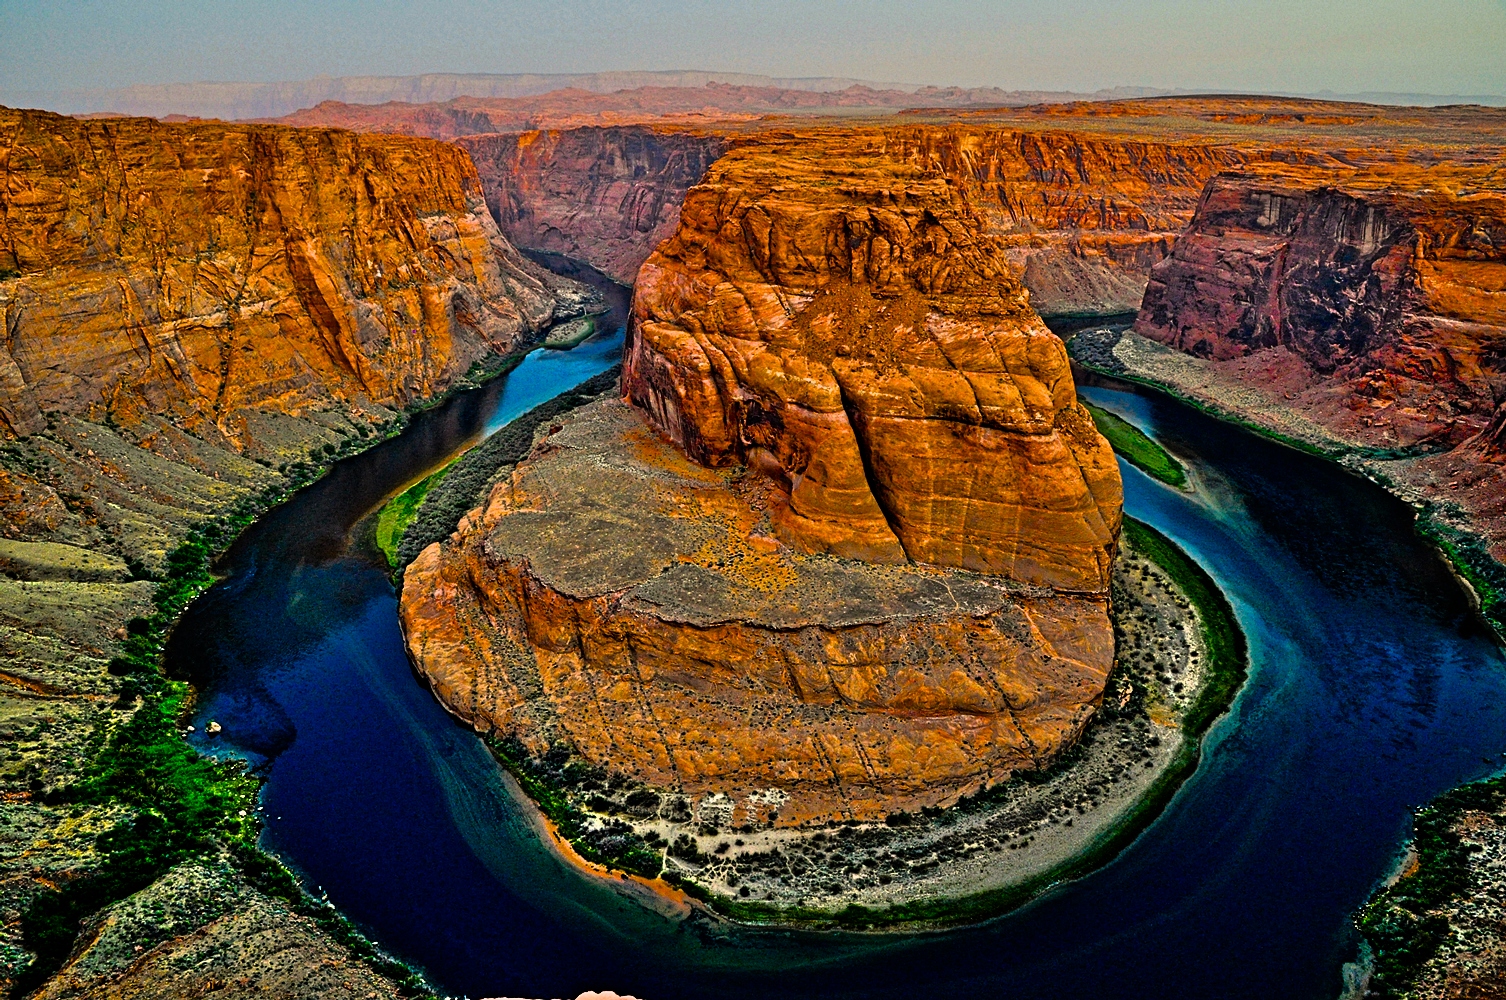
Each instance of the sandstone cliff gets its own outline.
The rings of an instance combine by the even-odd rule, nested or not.
[[[0,739],[11,751],[0,765],[0,994],[9,988],[39,946],[20,925],[33,899],[98,874],[108,851],[98,836],[131,825],[141,799],[88,798],[67,806],[45,804],[98,762],[100,733],[129,731],[143,681],[120,656],[135,627],[165,613],[159,583],[171,553],[198,527],[222,545],[248,514],[314,474],[314,466],[356,449],[401,421],[403,407],[452,385],[479,359],[525,345],[554,316],[582,308],[585,290],[534,268],[504,240],[484,206],[479,180],[464,151],[432,141],[261,126],[171,125],[136,118],[88,121],[0,109],[0,306],[6,332],[0,362]],[[222,988],[275,995],[396,996],[395,985],[363,968],[344,944],[223,868],[207,899],[185,895],[178,870],[104,917],[45,995],[182,995]],[[63,960],[74,914],[61,924]],[[175,795],[206,794],[170,780]]]
[[[916,561],[961,567],[1074,590],[1103,591],[1119,524],[1120,486],[1112,455],[1076,399],[1062,343],[1041,324],[986,223],[949,178],[920,162],[907,136],[842,131],[750,142],[725,156],[687,197],[679,230],[640,271],[624,371],[624,391],[688,455],[708,465],[751,464],[788,490],[773,515],[781,537],[797,548],[881,561]]]
[[[1381,449],[1450,448],[1486,430],[1506,392],[1506,195],[1483,193],[1460,197],[1446,191],[1345,190],[1331,174],[1273,180],[1227,175],[1210,183],[1172,256],[1155,268],[1135,328],[1137,333],[1217,363],[1263,358],[1290,382],[1292,405],[1341,435]],[[1481,442],[1494,449],[1489,434]]]
[[[584,260],[627,285],[633,283],[640,264],[656,246],[674,232],[685,192],[701,179],[710,163],[722,153],[727,140],[712,132],[664,131],[653,128],[589,128],[560,131],[529,131],[513,134],[467,136],[458,143],[469,151],[482,178],[487,204],[509,239],[522,246],[560,252]]]
[[[485,210],[476,173],[462,150],[423,140],[258,126],[166,125],[143,119],[80,121],[41,113],[4,111],[0,113],[0,171],[4,178],[0,232],[0,303],[8,334],[0,364],[0,423],[11,436],[34,433],[51,410],[135,427],[163,419],[209,441],[250,447],[249,425],[258,411],[292,414],[365,403],[402,405],[442,389],[487,353],[506,352],[544,327],[557,311],[559,284],[516,255]]]

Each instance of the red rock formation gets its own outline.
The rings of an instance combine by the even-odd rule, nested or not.
[[[687,195],[678,230],[640,270],[622,385],[640,413],[612,401],[595,404],[558,423],[449,541],[428,547],[406,570],[401,612],[411,653],[443,703],[477,728],[515,735],[536,753],[563,742],[591,761],[697,798],[702,810],[726,808],[726,822],[801,824],[935,806],[1050,760],[1077,737],[1101,698],[1113,652],[1105,591],[1120,521],[1121,486],[1112,453],[1077,400],[1062,343],[1045,328],[967,191],[881,130],[746,137]]]
[[[464,151],[433,141],[262,126],[168,125],[144,119],[82,121],[38,112],[0,111],[0,274],[0,305],[8,333],[0,364],[0,421],[9,435],[35,432],[49,410],[132,424],[147,416],[164,417],[214,443],[241,441],[250,411],[300,413],[363,402],[401,405],[441,389],[487,352],[505,352],[543,328],[557,311],[560,283],[518,256],[484,208],[478,177]]]
[[[625,284],[631,284],[646,256],[676,229],[685,192],[702,178],[709,164],[724,151],[725,138],[710,132],[673,132],[647,128],[579,128],[566,131],[530,131],[519,134],[470,136],[459,140],[478,166],[489,208],[509,239],[522,246],[560,252],[588,262]]]
[[[1262,352],[1286,353],[1308,368],[1311,387],[1295,405],[1342,434],[1380,447],[1454,446],[1487,428],[1506,383],[1506,197],[1483,195],[1460,198],[1444,191],[1349,190],[1324,184],[1337,178],[1320,175],[1268,182],[1246,176],[1219,177],[1207,187],[1194,220],[1169,259],[1155,267],[1135,331],[1190,353],[1222,362]]]
[[[719,161],[686,199],[680,231],[640,271],[623,382],[629,397],[692,458],[714,466],[743,461],[765,471],[789,490],[775,517],[783,538],[804,549],[883,561],[914,559],[1078,590],[1103,591],[1119,522],[1120,486],[1111,453],[1076,400],[1063,348],[1029,307],[998,242],[957,186],[922,162],[910,135],[844,131],[748,142]]]
[[[1101,698],[1113,652],[1105,598],[1011,586],[995,577],[804,556],[776,543],[765,510],[778,491],[755,473],[722,474],[691,463],[618,401],[604,401],[557,420],[535,450],[446,543],[431,545],[406,569],[400,614],[414,661],[446,707],[479,730],[518,737],[534,753],[567,745],[591,762],[691,797],[721,825],[821,823],[831,819],[879,819],[891,813],[953,803],[960,796],[1046,762],[1077,738]]]

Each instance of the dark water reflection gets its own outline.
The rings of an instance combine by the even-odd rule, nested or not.
[[[1454,580],[1410,529],[1410,511],[1367,483],[1167,401],[1097,387],[1084,394],[1152,432],[1191,466],[1199,492],[1188,497],[1125,468],[1127,509],[1179,541],[1228,592],[1252,643],[1253,673],[1232,712],[1208,734],[1204,763],[1160,819],[1110,866],[984,928],[906,937],[825,937],[672,923],[571,872],[533,837],[479,741],[452,723],[410,672],[396,624],[395,598],[382,570],[348,543],[351,527],[384,496],[438,462],[472,435],[612,364],[621,334],[529,362],[502,384],[454,401],[396,440],[349,461],[247,534],[227,558],[228,578],[192,607],[169,654],[198,678],[204,693],[198,720],[224,724],[223,743],[267,767],[265,842],[391,950],[423,966],[444,989],[473,996],[564,996],[605,987],[646,998],[787,997],[1332,997],[1355,944],[1348,917],[1388,869],[1409,827],[1409,809],[1454,784],[1498,770],[1506,743],[1506,662],[1474,625]]]

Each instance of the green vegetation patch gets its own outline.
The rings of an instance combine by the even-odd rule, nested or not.
[[[1417,530],[1437,546],[1474,591],[1480,605],[1480,612],[1500,640],[1506,643],[1506,568],[1490,554],[1487,544],[1476,536],[1451,527],[1430,516],[1420,516],[1417,522]]]
[[[451,463],[413,485],[387,502],[380,510],[375,531],[376,543],[387,559],[389,566],[398,568],[398,547],[404,533],[415,517],[421,504],[431,489],[442,480],[454,463]]]
[[[181,863],[229,851],[249,883],[266,893],[285,899],[410,995],[429,995],[414,971],[382,955],[326,903],[311,899],[282,867],[254,846],[260,827],[253,808],[261,780],[247,773],[242,764],[203,757],[183,739],[181,727],[193,696],[186,679],[164,676],[160,662],[168,634],[186,607],[214,583],[210,563],[258,514],[322,474],[312,463],[297,463],[284,484],[271,485],[190,532],[182,544],[168,554],[153,595],[154,613],[127,621],[125,638],[106,669],[121,680],[115,710],[135,709],[126,717],[101,709],[87,744],[86,762],[69,783],[46,794],[47,804],[129,809],[129,817],[95,838],[100,861],[90,872],[34,897],[20,916],[23,942],[35,957],[16,979],[11,995],[26,996],[63,965],[86,918],[141,891]],[[139,564],[132,572],[146,576]]]
[[[1374,962],[1369,996],[1398,997],[1405,995],[1423,967],[1449,935],[1449,920],[1441,910],[1461,896],[1468,887],[1468,866],[1473,847],[1463,842],[1456,830],[1463,815],[1469,812],[1501,813],[1506,807],[1506,777],[1498,777],[1449,790],[1415,814],[1413,847],[1416,857],[1416,869],[1374,895],[1355,922],[1370,946]]]
[[[524,790],[583,858],[607,868],[651,879],[659,877],[663,866],[661,855],[622,821],[593,822],[569,800],[571,791],[585,791],[615,779],[604,769],[579,760],[568,747],[552,748],[541,756],[531,755],[523,744],[514,737],[503,738],[487,737],[486,741],[494,756],[512,773]],[[691,851],[697,850],[688,836]]]
[[[1186,468],[1160,445],[1136,427],[1115,414],[1083,401],[1099,431],[1109,442],[1113,450],[1133,465],[1159,481],[1180,489],[1187,488]]]

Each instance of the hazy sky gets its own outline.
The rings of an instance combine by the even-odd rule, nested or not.
[[[1225,0],[933,0],[929,2],[801,0],[360,0],[0,0],[0,90],[48,90],[204,80],[278,80],[313,76],[442,72],[579,72],[615,69],[705,69],[793,76],[837,75],[884,80],[1025,88],[1089,90],[1112,85],[1279,91],[1399,91],[1476,94],[1506,94],[1506,0],[1272,0],[1266,3]]]

